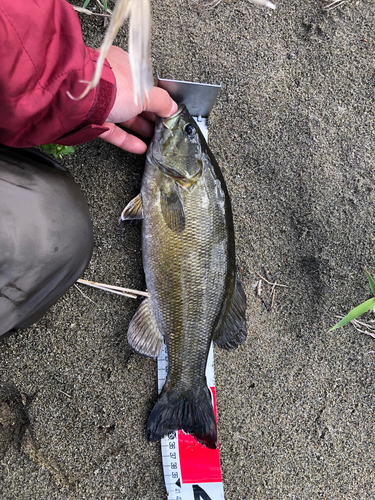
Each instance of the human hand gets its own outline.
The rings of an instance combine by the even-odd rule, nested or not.
[[[145,98],[142,105],[134,102],[134,93],[132,76],[129,55],[119,47],[112,46],[109,51],[106,57],[113,70],[116,79],[117,91],[115,102],[113,107],[106,121],[103,125],[110,129],[103,133],[99,137],[112,144],[132,153],[141,154],[145,153],[147,149],[146,145],[142,140],[127,132],[118,126],[119,125],[144,137],[152,137],[154,129],[153,116],[168,117],[177,111],[178,107],[165,90],[157,87],[153,87]]]

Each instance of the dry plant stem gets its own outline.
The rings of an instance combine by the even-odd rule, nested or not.
[[[195,4],[194,8],[201,10],[209,10],[214,8],[221,3],[221,0],[193,0],[194,5]]]
[[[207,7],[209,9],[216,7],[221,1],[222,0],[214,0],[212,3],[211,1]]]
[[[261,275],[260,274],[256,272],[257,275],[264,281],[271,286],[288,287],[288,285],[278,284],[280,283],[275,282],[273,283],[269,281]]]
[[[57,389],[57,391],[63,394],[69,398],[70,398],[72,397],[63,391],[59,389]]]
[[[375,332],[371,332],[366,330],[362,330],[357,324],[356,320],[352,320],[351,322],[356,330],[360,332],[361,333],[365,334],[372,337],[373,338],[375,338]]]
[[[271,1],[267,0],[250,0],[252,4],[253,3],[261,6],[265,6],[272,9],[276,9],[276,7]]]
[[[72,5],[73,8],[78,12],[83,13],[89,15],[99,16],[102,17],[107,17],[105,18],[111,17],[111,15],[108,10],[107,12],[109,12],[105,14],[103,13],[95,13],[89,10],[78,6]]]
[[[276,286],[283,287],[288,287],[287,285],[283,285],[276,282],[272,282],[258,273],[256,273],[260,278],[260,280],[256,282],[254,286],[252,287],[256,288],[256,292],[258,297],[259,297],[261,302],[266,309],[272,312],[273,310],[275,299]],[[261,292],[262,286],[263,281],[269,285],[271,286],[271,291],[270,293],[271,303],[269,308],[261,296]],[[265,268],[264,267],[264,271],[267,276],[267,272]]]
[[[81,82],[88,84],[84,92],[78,97],[74,97],[68,92],[69,97],[75,100],[81,99],[87,95],[90,90],[96,87],[99,82],[102,70],[107,53],[112,44],[115,37],[123,23],[129,15],[134,0],[118,0],[112,15],[110,25],[107,31],[102,45],[100,51],[100,55],[98,59],[94,75],[90,82]]]
[[[129,27],[129,53],[135,92],[135,102],[141,104],[152,86],[151,55],[151,19],[150,0],[133,0],[131,11]]]
[[[152,87],[151,50],[151,23],[150,0],[117,0],[103,43],[100,49],[100,55],[98,59],[94,75],[90,82],[80,82],[87,83],[87,87],[79,97],[74,97],[68,91],[68,96],[76,101],[86,96],[91,89],[95,88],[99,81],[106,56],[120,28],[126,19],[130,16],[129,37],[129,51],[134,87],[134,99],[136,104],[142,104],[148,92]]]
[[[80,279],[78,279],[77,282],[96,288],[113,293],[125,296],[132,298],[137,298],[137,295],[148,297],[152,296],[147,292],[139,291],[125,288],[106,284],[91,281]]]
[[[360,321],[356,319],[353,320],[349,322],[354,326],[355,329],[361,333],[371,336],[373,338],[375,338],[375,327],[365,322]],[[340,319],[340,320],[344,318],[341,316],[336,315],[336,317]],[[360,327],[364,327],[365,329],[360,328]]]
[[[196,0],[195,2],[200,9],[212,9],[221,3],[221,0]],[[271,1],[267,0],[250,0],[251,3],[267,7],[272,9],[276,9],[276,7]]]
[[[104,5],[99,1],[101,0],[96,0],[96,1],[100,8],[102,8],[109,16],[107,17],[104,17],[104,21],[103,26],[106,28],[108,24],[108,18],[109,17],[114,13],[109,9],[105,10]]]
[[[259,280],[254,283],[253,287],[256,292],[256,293],[259,298],[262,294],[262,287],[263,281],[261,280]]]
[[[355,322],[358,325],[363,326],[369,329],[370,330],[375,332],[375,328],[367,323],[359,321],[359,320],[356,319],[351,321]]]
[[[103,8],[101,9],[105,10],[104,5],[99,1],[101,0],[96,0],[96,1],[100,8]],[[109,9],[107,7],[107,10],[105,12],[111,15],[114,13]]]
[[[97,304],[89,297],[75,284],[74,285],[75,287],[82,295],[84,297],[94,304],[95,305],[97,306]]]
[[[324,7],[323,8],[328,11],[331,10],[332,10],[341,5],[344,3],[345,3],[346,0],[333,0],[333,1]],[[326,3],[328,3],[327,0]]]

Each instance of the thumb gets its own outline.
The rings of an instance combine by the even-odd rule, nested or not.
[[[157,87],[151,88],[146,97],[143,111],[154,113],[161,117],[168,117],[175,113],[178,109],[178,105],[172,100],[167,91],[161,88]]]

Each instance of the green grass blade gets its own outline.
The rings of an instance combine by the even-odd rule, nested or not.
[[[91,0],[85,0],[83,5],[82,8],[86,8],[90,1]]]
[[[77,149],[76,146],[63,146],[64,149],[61,152],[62,154],[67,155],[75,153],[76,149]]]
[[[332,331],[344,325],[360,316],[362,314],[372,309],[372,308],[375,304],[375,297],[372,298],[359,305],[353,309],[339,322],[328,331]]]
[[[365,271],[367,275],[368,280],[371,288],[371,290],[374,296],[375,296],[375,283],[371,276],[365,268]]]
[[[107,1],[108,0],[102,0],[103,2],[104,10],[107,11],[108,10]]]

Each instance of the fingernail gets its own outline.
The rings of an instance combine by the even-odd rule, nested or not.
[[[178,109],[178,106],[176,102],[174,101],[172,101],[173,105],[172,103],[172,108],[171,108],[169,116],[170,116],[175,113]]]

